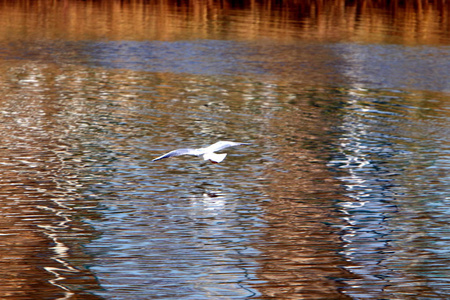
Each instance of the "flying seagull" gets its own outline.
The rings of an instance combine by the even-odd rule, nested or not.
[[[243,143],[227,141],[219,141],[207,147],[195,149],[191,148],[187,148],[177,149],[169,152],[152,160],[155,161],[166,158],[183,155],[189,155],[202,156],[204,160],[209,160],[214,163],[219,163],[223,161],[228,154],[218,154],[214,152],[219,151],[229,147],[232,147],[242,145],[250,145],[250,143]]]

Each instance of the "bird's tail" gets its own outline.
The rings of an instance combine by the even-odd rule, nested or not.
[[[205,160],[209,160],[215,163],[219,163],[223,161],[227,155],[228,154],[222,153],[224,154],[209,153],[207,153],[203,155],[203,159]]]

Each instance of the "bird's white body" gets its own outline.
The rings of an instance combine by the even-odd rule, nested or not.
[[[207,153],[203,154],[203,159],[206,160],[210,160],[210,161],[215,163],[219,163],[223,161],[227,155],[228,154],[219,154],[211,152],[209,153]]]
[[[249,145],[249,143],[242,143],[226,141],[220,141],[207,147],[195,149],[189,148],[184,148],[171,151],[167,153],[152,160],[152,161],[156,161],[161,159],[175,156],[186,155],[190,155],[201,156],[205,160],[209,160],[214,163],[219,163],[223,161],[227,155],[226,153],[220,154],[214,152],[216,152],[224,149],[230,147],[242,145]]]

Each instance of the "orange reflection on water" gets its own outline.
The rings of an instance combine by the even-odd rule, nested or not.
[[[268,147],[273,144],[273,151],[276,161],[266,168],[266,184],[264,192],[273,200],[263,205],[264,211],[261,215],[268,226],[262,229],[264,233],[261,243],[253,246],[262,252],[258,261],[261,267],[257,272],[259,278],[265,280],[264,284],[256,285],[263,299],[351,299],[341,291],[346,287],[342,280],[356,277],[345,269],[352,264],[341,256],[345,243],[341,238],[341,229],[346,225],[340,212],[334,208],[336,201],[343,200],[341,185],[327,167],[327,148],[333,141],[329,133],[331,126],[340,120],[332,113],[339,105],[339,91],[335,92],[336,100],[325,101],[316,99],[328,98],[319,89],[317,91],[303,91],[303,95],[290,100],[284,99],[286,107],[278,112],[268,123],[268,135],[272,137],[266,141]],[[298,87],[292,89],[298,91]]]
[[[450,28],[450,3],[444,0],[428,1],[346,1],[342,0],[330,1],[288,1],[281,4],[277,1],[222,1],[218,2],[192,1],[187,2],[171,1],[146,1],[142,0],[118,1],[52,1],[48,0],[36,1],[0,1],[0,40],[35,38],[82,40],[87,39],[138,40],[222,39],[257,40],[265,37],[279,41],[290,41],[300,39],[335,42],[401,43],[408,44],[448,44]]]
[[[0,103],[0,139],[4,145],[0,149],[0,271],[1,275],[0,298],[4,299],[10,297],[17,299],[69,298],[78,294],[79,287],[96,289],[97,285],[96,279],[85,268],[83,263],[87,256],[81,249],[81,245],[92,237],[92,229],[73,218],[77,211],[74,206],[89,205],[80,199],[78,177],[72,166],[66,164],[65,156],[69,154],[69,146],[64,140],[66,132],[55,130],[54,126],[59,112],[54,104],[50,90],[55,89],[50,69],[46,69],[45,74],[31,64],[26,68],[9,68],[7,74],[17,87],[14,91],[8,90]],[[81,291],[84,299],[99,299],[97,297]],[[45,97],[40,93],[45,90]]]

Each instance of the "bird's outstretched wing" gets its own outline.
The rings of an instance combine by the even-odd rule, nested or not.
[[[219,141],[205,148],[204,147],[205,152],[214,152],[222,150],[226,148],[231,147],[242,145],[250,145],[250,143],[245,143],[226,141]]]
[[[152,160],[152,161],[156,161],[162,159],[176,156],[185,155],[198,155],[202,153],[199,153],[198,149],[184,148],[182,149],[177,149],[169,152]]]

